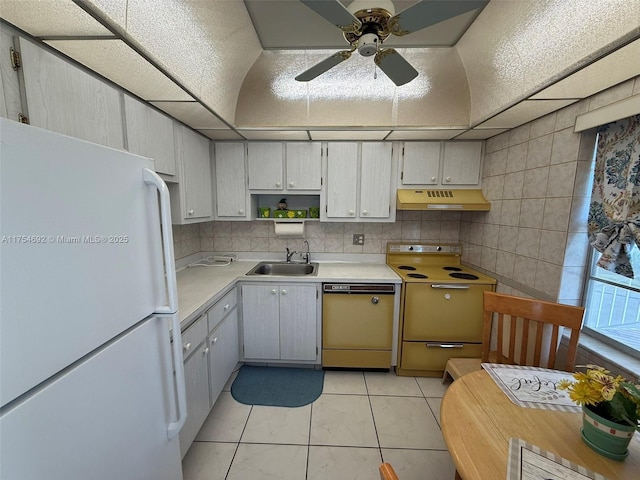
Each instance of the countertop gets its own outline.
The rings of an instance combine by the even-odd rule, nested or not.
[[[401,280],[385,263],[335,262],[319,262],[318,272],[316,276],[244,276],[259,262],[255,260],[240,260],[231,262],[228,266],[205,267],[201,266],[188,267],[178,270],[176,275],[177,280],[179,316],[183,331],[187,327],[199,316],[231,289],[237,281],[262,282],[311,283],[336,282],[361,282],[366,283],[379,282],[400,284]]]

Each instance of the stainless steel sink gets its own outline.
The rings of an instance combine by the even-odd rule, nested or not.
[[[317,275],[318,263],[297,263],[275,262],[261,262],[246,274],[248,275],[260,275],[283,276],[313,276]]]

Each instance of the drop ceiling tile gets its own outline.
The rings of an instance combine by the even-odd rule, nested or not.
[[[284,130],[280,131],[276,130],[264,130],[242,129],[238,129],[239,133],[249,140],[281,140],[285,141],[294,140],[310,140],[306,130],[296,130],[298,131]]]
[[[313,131],[310,131],[311,139],[315,141],[351,140],[383,140],[389,132],[388,130],[373,131],[371,130],[317,130]]]
[[[145,100],[169,100],[180,101],[193,99],[186,92],[121,40],[112,39],[108,40],[52,40],[44,42],[61,52]]]
[[[36,37],[59,36],[112,36],[111,32],[73,2],[69,1],[16,0],[2,0],[1,14],[3,19]]]
[[[469,130],[455,137],[457,141],[458,140],[478,140],[487,139],[494,136],[504,132],[508,130],[507,128],[503,128],[493,129],[489,129],[475,129]]]
[[[197,130],[216,129],[226,129],[230,128],[225,123],[199,103],[194,101],[188,102],[149,102],[175,118]]]
[[[395,141],[398,140],[448,140],[465,131],[465,129],[433,129],[429,130],[393,130],[386,139]]]
[[[243,137],[233,130],[229,129],[198,129],[197,131],[202,134],[213,140],[244,140]]]
[[[490,119],[476,126],[476,128],[484,129],[489,128],[513,128],[560,109],[577,101],[577,99],[564,99],[560,100],[526,100],[519,103]]]

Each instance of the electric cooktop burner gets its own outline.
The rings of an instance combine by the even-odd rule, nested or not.
[[[449,276],[454,278],[470,280],[475,280],[479,279],[479,277],[475,275],[467,273],[453,272],[455,273],[450,273]]]
[[[447,266],[443,267],[443,270],[449,271],[453,271],[458,272],[462,271],[462,269],[458,267],[450,266]]]
[[[402,265],[397,267],[397,268],[403,270],[408,270],[412,271],[416,270],[416,268],[412,266],[404,265]]]
[[[422,274],[416,273],[409,273],[408,275],[407,273],[407,277],[414,278],[425,279],[429,278],[427,276]]]

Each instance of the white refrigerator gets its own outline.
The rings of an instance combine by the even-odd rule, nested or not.
[[[0,409],[0,479],[5,480],[178,480],[182,479],[178,434],[186,416],[186,409],[168,189],[154,172],[152,160],[0,118]]]

